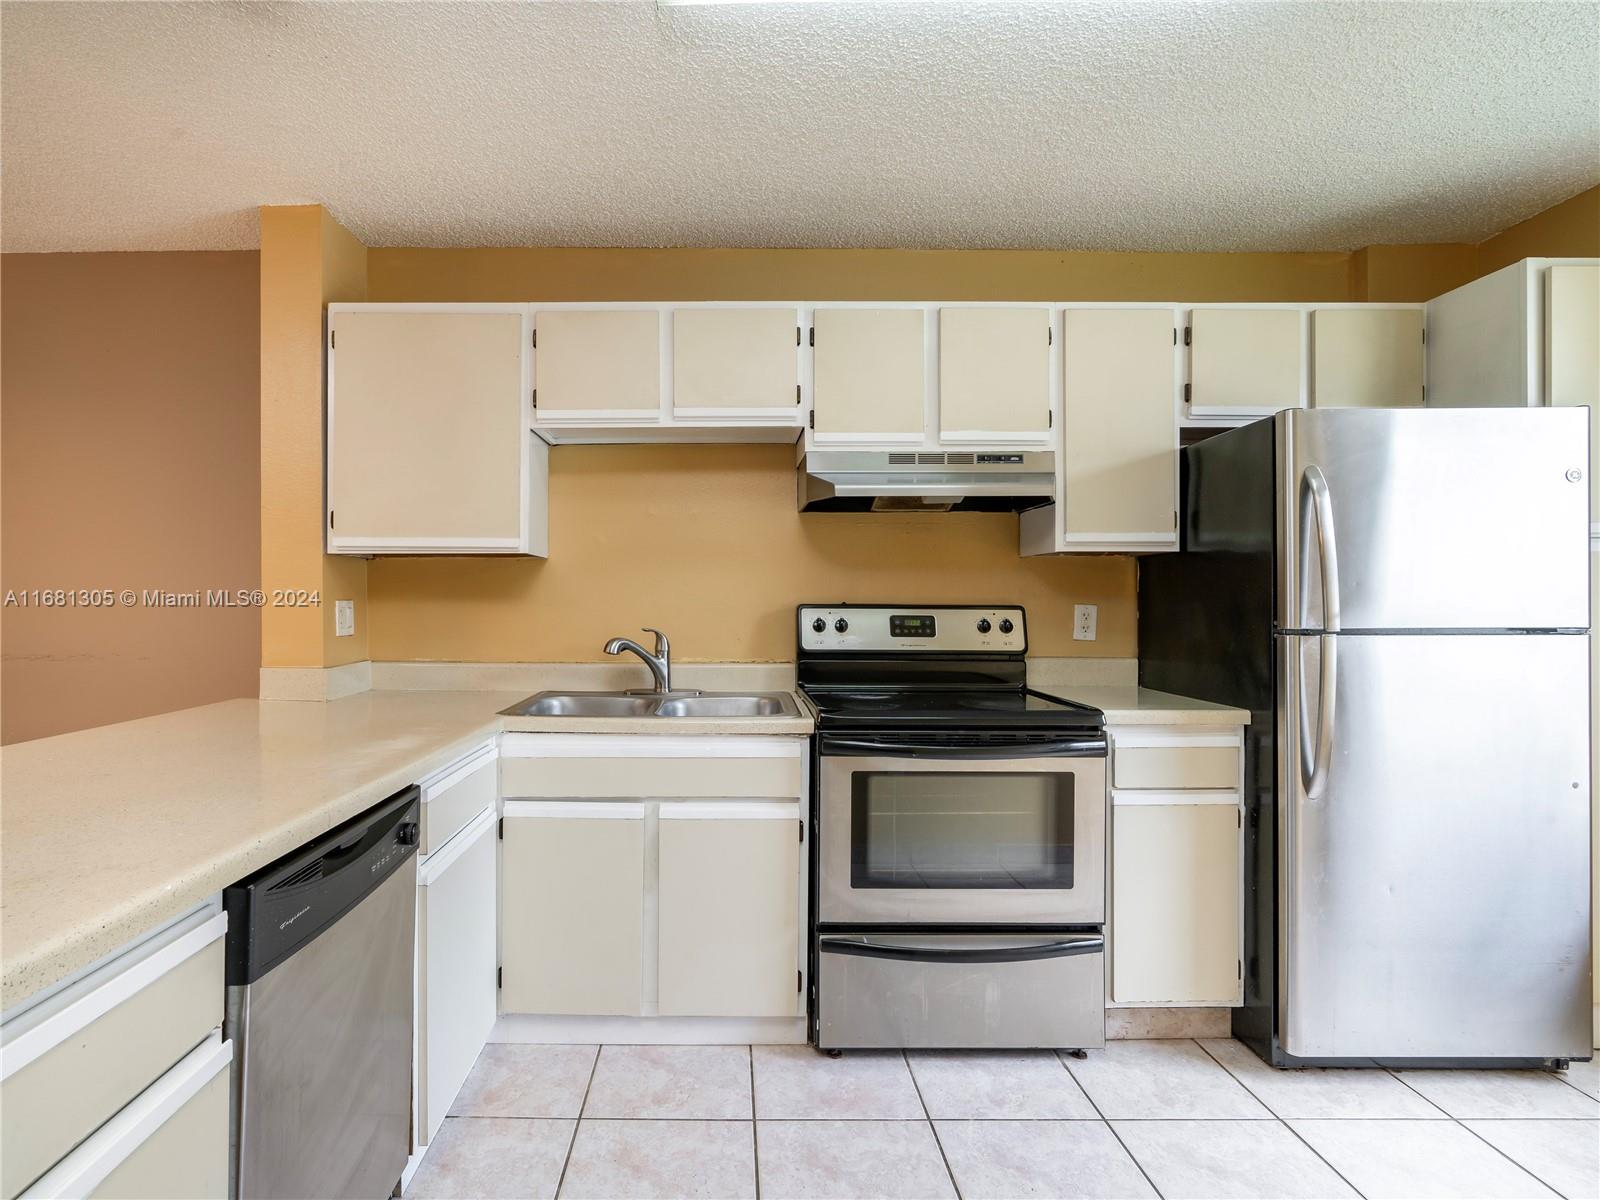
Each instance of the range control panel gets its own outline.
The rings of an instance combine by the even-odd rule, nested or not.
[[[844,605],[836,606],[805,606],[799,609],[799,638],[802,649],[817,652],[886,652],[967,653],[990,652],[1020,653],[1026,650],[1025,616],[1021,607],[886,607]]]

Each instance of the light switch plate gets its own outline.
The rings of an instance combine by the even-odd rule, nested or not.
[[[352,636],[355,631],[354,600],[336,600],[335,605],[336,636]]]
[[[1097,633],[1097,605],[1075,605],[1074,610],[1074,623],[1073,636],[1074,640],[1083,640],[1092,641],[1096,639]]]

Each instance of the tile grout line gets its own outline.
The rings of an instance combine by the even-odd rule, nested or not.
[[[1272,1108],[1266,1099],[1253,1091],[1247,1082],[1233,1071],[1205,1046],[1201,1039],[1192,1039],[1199,1048],[1204,1053],[1272,1114],[1274,1119],[1321,1161],[1357,1195],[1365,1199],[1366,1195],[1314,1146],[1286,1119]]]
[[[1148,1173],[1144,1166],[1125,1143],[1116,1127],[1106,1118],[1087,1088],[1076,1076],[1060,1051],[1054,1051],[1056,1060],[1095,1111],[1101,1123],[1105,1125],[1124,1152],[1133,1163],[1159,1200],[1165,1200],[1164,1195]]]
[[[1428,1097],[1404,1078],[1400,1072],[1387,1068],[1382,1068],[1388,1074],[1421,1098],[1445,1114],[1447,1119],[1498,1154],[1556,1196],[1565,1197],[1563,1193],[1549,1184],[1530,1168],[1519,1162],[1503,1150],[1479,1134],[1459,1118]]]
[[[958,1200],[962,1200],[962,1194],[946,1155],[938,1130],[929,1111],[907,1053],[901,1049],[902,1060],[912,1081],[927,1124],[933,1135],[953,1190]]]
[[[596,1045],[595,1055],[584,1091],[577,1117],[574,1121],[574,1127],[567,1151],[559,1177],[554,1195],[558,1198],[564,1185],[565,1177],[569,1168],[578,1130],[583,1119],[583,1114],[597,1069],[599,1057],[604,1047],[604,1043]]]
[[[761,1188],[759,1168],[759,1129],[756,1113],[756,1094],[754,1070],[754,1049],[753,1044],[746,1047],[749,1063],[751,1091],[751,1120],[755,1198],[761,1200]]]
[[[1600,1097],[1595,1097],[1576,1084],[1571,1082],[1569,1075],[1570,1068],[1567,1070],[1548,1072],[1566,1085],[1573,1088],[1589,1098],[1600,1102]],[[1577,1119],[1586,1119],[1584,1118],[1574,1118]]]

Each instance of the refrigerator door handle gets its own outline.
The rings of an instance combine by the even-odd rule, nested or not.
[[[1304,662],[1299,663],[1299,727],[1302,781],[1307,799],[1317,800],[1325,790],[1334,737],[1337,659],[1337,634],[1341,628],[1337,552],[1330,494],[1322,470],[1312,463],[1302,473],[1300,497],[1300,565],[1301,625],[1307,624],[1305,609],[1311,526],[1315,524],[1321,581],[1323,631],[1319,639],[1319,698],[1314,746],[1310,736]],[[1296,652],[1303,655],[1303,640]]]

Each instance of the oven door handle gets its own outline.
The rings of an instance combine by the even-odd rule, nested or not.
[[[819,939],[819,950],[824,953],[917,962],[975,964],[1013,963],[1082,955],[1103,953],[1105,939],[1100,935],[1070,935],[1043,942],[1001,947],[955,947],[932,945],[911,945],[876,942],[863,938],[824,936]]]
[[[821,739],[819,752],[824,756],[893,756],[928,759],[1000,760],[1063,756],[1092,757],[1106,754],[1105,738],[1076,738],[1032,743],[981,745],[929,745],[825,736]]]

